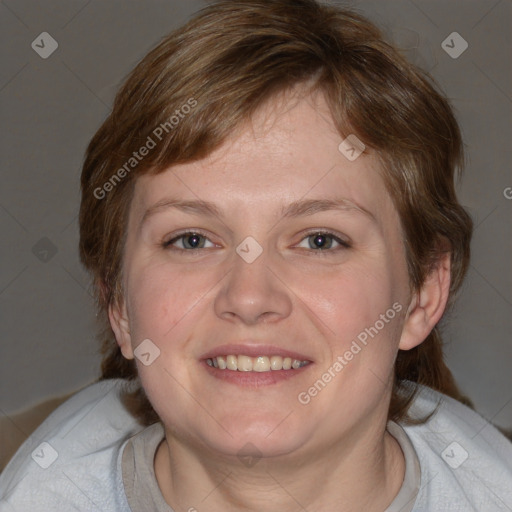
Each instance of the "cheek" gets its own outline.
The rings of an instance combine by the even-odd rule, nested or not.
[[[347,265],[328,275],[318,276],[313,280],[297,277],[300,283],[297,287],[300,292],[300,298],[317,316],[325,325],[330,333],[330,338],[334,337],[339,343],[343,343],[357,335],[361,330],[373,324],[379,319],[379,315],[385,313],[393,304],[396,294],[389,275],[383,267],[378,265],[370,266]]]
[[[164,264],[159,265],[134,266],[128,277],[129,297],[128,306],[132,339],[135,344],[142,339],[147,338],[158,340],[162,340],[169,336],[170,331],[174,329],[187,315],[193,308],[197,307],[211,286],[203,273],[193,272],[195,273],[177,272]]]
[[[165,264],[150,264],[146,261],[144,265],[132,265],[127,280],[130,291],[128,304],[132,344],[135,349],[144,339],[150,339],[159,350],[159,356],[150,365],[146,366],[136,359],[139,376],[146,393],[158,414],[172,424],[178,420],[166,409],[170,395],[174,400],[187,405],[179,408],[180,412],[188,407],[194,409],[193,404],[187,402],[187,395],[183,396],[182,386],[190,380],[189,369],[185,359],[194,357],[188,351],[191,341],[197,335],[196,328],[204,312],[202,308],[204,304],[203,299],[211,287],[205,274],[178,272]]]
[[[322,394],[320,401],[324,400],[326,409],[331,401],[336,401],[341,397],[345,397],[346,407],[354,413],[359,406],[353,402],[351,397],[366,396],[372,407],[380,400],[388,386],[396,355],[401,324],[401,311],[405,310],[400,298],[400,293],[394,282],[385,258],[377,258],[371,262],[352,263],[340,268],[338,272],[316,279],[317,287],[303,278],[301,299],[321,322],[325,336],[319,345],[327,353],[318,372],[318,378],[324,371],[336,375],[328,392]]]

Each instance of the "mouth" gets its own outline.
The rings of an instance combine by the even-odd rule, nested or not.
[[[210,375],[221,380],[249,387],[258,387],[277,383],[299,375],[313,365],[313,361],[306,355],[281,349],[279,347],[245,344],[236,345],[224,345],[202,356],[201,362]]]
[[[232,355],[220,356],[208,358],[204,361],[210,366],[222,370],[245,372],[267,372],[284,370],[286,371],[299,369],[311,363],[307,360],[292,359],[291,357],[283,357],[279,355],[253,357],[246,355]]]

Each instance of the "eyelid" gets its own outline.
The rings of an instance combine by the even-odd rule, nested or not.
[[[327,229],[318,228],[316,229],[309,230],[301,234],[301,238],[299,243],[310,236],[318,234],[322,235],[326,235],[332,238],[344,248],[351,248],[352,244],[345,236],[338,232]],[[331,252],[336,249],[324,250],[318,250],[312,252]]]
[[[165,248],[169,247],[178,240],[186,235],[190,235],[195,234],[199,235],[205,238],[213,244],[218,245],[210,239],[208,234],[204,231],[200,229],[191,229],[189,228],[177,233],[175,233],[169,238],[166,237],[162,242],[162,246]],[[177,250],[185,250],[187,249],[175,248]],[[188,252],[192,252],[191,250],[187,250]]]
[[[305,232],[301,233],[300,243],[309,237],[315,235],[322,235],[331,237],[335,241],[344,249],[351,248],[352,244],[347,240],[338,232],[323,228],[319,228],[315,229],[311,229]],[[186,235],[196,234],[202,236],[213,244],[219,246],[210,239],[208,234],[201,229],[191,229],[189,228],[173,234],[171,238],[162,242],[163,247],[166,248],[171,247],[171,245]],[[335,248],[333,249],[320,249],[316,250],[312,249],[307,249],[313,252],[323,253],[332,252],[340,248]],[[195,252],[198,250],[187,249],[183,249],[176,247],[173,249],[180,251]]]

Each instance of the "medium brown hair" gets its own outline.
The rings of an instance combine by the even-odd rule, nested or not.
[[[450,304],[459,288],[468,267],[472,221],[456,199],[454,180],[464,162],[461,135],[451,108],[430,77],[411,64],[383,38],[379,30],[359,13],[310,0],[226,0],[212,3],[181,28],[168,35],[136,66],[116,96],[112,112],[89,143],[81,177],[80,258],[94,278],[100,316],[104,323],[102,378],[138,378],[134,361],[123,358],[107,319],[108,306],[122,299],[121,273],[128,214],[136,178],[146,173],[159,173],[174,165],[201,159],[219,147],[269,99],[302,83],[324,94],[341,137],[353,133],[381,160],[383,179],[400,217],[411,289],[417,292],[444,251],[451,254]],[[437,326],[422,344],[411,350],[398,352],[389,418],[398,421],[412,421],[407,412],[419,383],[464,401],[443,358],[441,337]],[[136,414],[144,425],[159,420],[140,386],[131,396]],[[151,141],[155,143],[142,159],[135,159],[134,152]]]

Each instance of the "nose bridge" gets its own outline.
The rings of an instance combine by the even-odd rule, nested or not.
[[[269,250],[265,249],[249,236],[236,248],[236,252],[233,256],[232,266],[216,297],[215,308],[217,315],[232,320],[236,318],[245,323],[251,324],[256,323],[262,319],[266,321],[272,319],[276,320],[287,317],[291,311],[291,299],[287,290],[275,276],[276,269],[272,269],[275,260]]]

